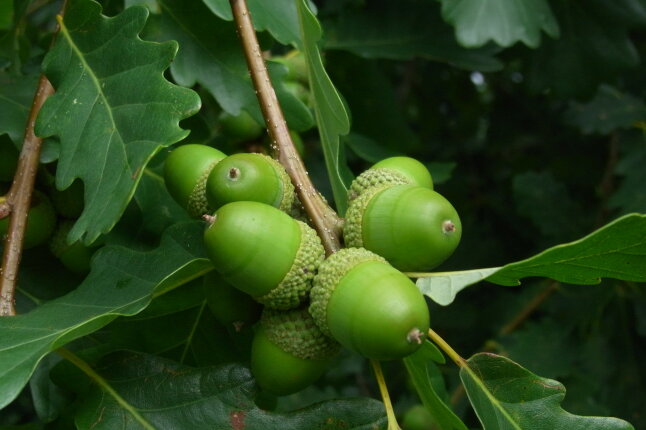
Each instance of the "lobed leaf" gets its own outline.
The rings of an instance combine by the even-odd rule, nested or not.
[[[73,340],[98,330],[120,315],[133,315],[143,310],[150,302],[153,296],[174,288],[212,269],[211,263],[205,257],[203,246],[203,227],[201,223],[192,222],[173,226],[166,231],[159,246],[152,251],[140,252],[117,246],[107,246],[98,251],[93,258],[91,272],[77,289],[61,297],[48,302],[27,313],[8,318],[0,318],[0,409],[12,401],[27,382],[41,359],[47,354]]]
[[[80,405],[76,421],[78,429],[140,429],[143,423],[134,419],[133,411],[153,428],[193,429],[198,428],[224,429],[229,428],[250,430],[259,429],[309,430],[317,428],[334,429],[378,429],[386,422],[383,404],[373,399],[330,400],[288,413],[269,412],[258,408],[253,401],[257,391],[253,377],[248,369],[238,364],[229,364],[216,367],[193,368],[154,356],[122,352],[106,357],[105,364],[95,369],[126,402],[121,404],[96,385]]]
[[[624,420],[608,417],[590,417],[574,415],[562,409],[560,405],[565,396],[565,388],[560,382],[540,377],[507,358],[489,353],[479,353],[470,358],[460,370],[460,376],[470,401],[485,430],[509,429],[556,430],[634,430],[633,426]]]
[[[466,426],[455,414],[448,405],[448,396],[441,371],[437,366],[435,362],[443,364],[445,361],[444,357],[434,344],[426,341],[415,353],[404,358],[403,361],[410,377],[423,404],[430,412],[436,427],[445,430],[467,430]]]
[[[137,37],[146,22],[148,11],[143,7],[131,7],[112,19],[101,15],[101,6],[92,0],[74,0],[69,6],[56,43],[44,60],[43,70],[57,91],[43,105],[36,124],[36,133],[42,137],[57,135],[61,142],[56,181],[58,189],[65,189],[77,178],[83,179],[85,187],[85,209],[70,233],[70,241],[82,239],[89,245],[102,233],[108,232],[121,216],[131,198],[149,160],[161,149],[184,138],[189,133],[178,126],[179,121],[198,112],[200,105],[199,97],[192,91],[172,84],[164,78],[163,73],[173,59],[178,49],[177,42],[156,43],[143,41]]]
[[[365,58],[380,58],[396,60],[406,60],[418,57],[451,64],[466,69],[484,71],[493,71],[502,69],[502,63],[493,56],[498,48],[466,49],[457,44],[452,28],[442,21],[438,5],[433,2],[420,2],[407,0],[403,2],[377,1],[370,2],[360,9],[345,9],[337,22],[326,23],[330,33],[325,42],[325,48],[329,50],[344,50]]]
[[[38,75],[12,76],[6,73],[0,73],[0,135],[6,133],[18,148],[22,145],[23,138],[28,116],[35,93],[38,81]]]
[[[588,134],[596,133],[601,134],[609,134],[617,129],[634,127],[636,123],[646,121],[646,106],[642,100],[630,94],[625,94],[615,88],[605,84],[600,86],[594,98],[587,103],[571,102],[569,109],[565,113],[565,121],[579,128],[583,133]]]
[[[549,3],[545,0],[529,0],[519,1],[497,0],[442,0],[442,14],[445,20],[455,26],[456,36],[460,44],[466,47],[480,47],[491,41],[503,47],[510,47],[519,41],[530,47],[535,48],[539,46],[541,39],[541,30],[553,38],[559,37],[559,27],[551,10]]]
[[[301,38],[297,46],[303,53],[306,59],[310,86],[312,92],[314,108],[327,169],[337,210],[342,217],[347,207],[347,192],[346,175],[343,169],[347,169],[340,144],[340,136],[348,134],[350,127],[349,117],[340,95],[332,83],[323,65],[317,42],[322,38],[322,29],[317,19],[309,8],[306,0],[297,0],[301,32]]]
[[[459,291],[482,280],[506,286],[519,285],[522,278],[536,276],[549,278],[566,283],[584,285],[598,284],[602,278],[610,278],[628,281],[642,282],[646,281],[646,215],[638,214],[630,214],[617,219],[583,238],[572,242],[555,246],[527,259],[509,264],[501,267],[451,272],[425,273],[410,273],[410,277],[418,277],[417,286],[422,292],[441,305],[449,305]]]

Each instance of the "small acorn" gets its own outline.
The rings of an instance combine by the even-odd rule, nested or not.
[[[425,299],[412,281],[406,276],[388,264],[385,259],[363,248],[345,248],[328,257],[320,267],[310,294],[310,313],[323,333],[335,339],[343,346],[368,358],[383,360],[402,358],[412,353],[419,347],[429,327],[429,313]]]
[[[219,118],[219,124],[223,135],[225,135],[228,139],[234,143],[238,143],[245,142],[257,139],[264,133],[264,127],[260,124],[246,111],[240,111],[238,115],[233,115],[226,112],[222,113]]]
[[[308,312],[307,308],[300,308],[287,311],[277,311],[266,308],[263,312],[260,324],[253,340],[251,354],[251,371],[261,389],[277,395],[286,395],[302,390],[317,380],[325,371],[328,367],[332,358],[338,353],[340,346],[333,340],[326,336],[319,330]]]
[[[351,203],[346,214],[343,231],[346,247],[363,247],[382,256],[398,269],[404,271],[417,271],[430,270],[444,261],[453,253],[460,241],[462,230],[460,219],[455,209],[447,199],[431,189],[412,185],[397,185],[376,187],[369,189]]]
[[[263,154],[253,153],[239,153],[227,157],[219,162],[212,170],[208,177],[206,185],[206,197],[211,208],[216,209],[227,203],[238,201],[254,201],[264,203],[275,207],[288,213],[291,208],[294,198],[294,188],[288,175],[282,165],[272,158]]]
[[[213,167],[220,161],[226,157],[224,153],[214,148],[205,145],[195,144],[188,144],[175,148],[166,159],[164,169],[164,176],[166,187],[173,198],[193,217],[197,218],[209,212],[208,204],[205,193],[206,181]]]
[[[91,258],[96,250],[97,245],[89,246],[85,246],[80,240],[71,244],[67,242],[67,237],[75,222],[68,220],[60,222],[49,243],[50,250],[54,256],[58,258],[65,267],[72,272],[79,274],[87,274],[90,270],[90,266]]]
[[[251,295],[257,301],[275,309],[287,309],[296,307],[305,300],[310,289],[312,280],[320,264],[324,258],[324,249],[315,231],[305,223],[293,219],[283,212],[271,206],[259,202],[237,201],[225,205],[218,209],[212,217],[205,217],[210,224],[205,232],[204,239],[208,255],[219,273],[235,287]]]
[[[385,185],[399,185],[410,184],[433,189],[433,183],[431,175],[427,168],[420,162],[414,158],[403,156],[396,156],[387,158],[378,162],[365,171],[356,178],[351,185],[347,198],[351,201],[355,199],[365,191],[372,188]]]
[[[26,228],[23,241],[23,249],[29,249],[41,244],[45,243],[52,234],[56,225],[56,215],[53,207],[48,197],[40,191],[34,190],[28,215]],[[0,220],[0,240],[4,240],[6,234],[8,230],[10,217],[6,217]]]
[[[249,295],[234,287],[223,279],[216,271],[211,271],[204,276],[203,283],[207,304],[213,315],[223,326],[234,329],[237,333],[245,326],[249,326],[254,323],[259,319],[262,307],[259,303],[252,299]]]

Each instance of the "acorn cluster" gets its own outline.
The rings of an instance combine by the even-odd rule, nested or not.
[[[423,296],[412,281],[399,270],[426,270],[438,265],[452,253],[460,238],[460,220],[450,203],[434,191],[431,176],[423,164],[408,157],[394,157],[376,164],[356,179],[349,194],[350,204],[344,227],[345,248],[327,257],[318,235],[309,225],[290,216],[298,201],[289,177],[282,166],[270,157],[255,153],[241,153],[228,156],[207,145],[186,144],[173,150],[166,160],[164,174],[168,191],[191,215],[207,221],[204,237],[207,252],[216,272],[209,277],[220,303],[211,308],[222,322],[236,326],[255,323],[254,317],[262,306],[260,321],[256,324],[251,350],[251,369],[261,389],[276,395],[293,393],[307,387],[323,373],[341,346],[368,358],[383,360],[402,358],[414,352],[422,342],[429,326],[428,308]],[[237,308],[245,315],[236,315]]]
[[[39,172],[35,189],[32,195],[23,242],[23,249],[27,250],[41,246],[48,246],[53,256],[57,258],[63,267],[69,271],[79,275],[85,275],[89,272],[91,257],[101,244],[99,240],[88,247],[79,241],[71,243],[68,239],[68,234],[76,219],[80,216],[84,206],[84,188],[81,180],[76,180],[68,187],[62,190],[57,189],[54,183],[54,174],[51,170],[55,168],[55,162],[43,167]],[[13,143],[4,135],[0,140],[0,196],[4,195],[9,189],[17,167],[19,154]],[[10,217],[0,218],[0,239],[3,243],[9,227]]]

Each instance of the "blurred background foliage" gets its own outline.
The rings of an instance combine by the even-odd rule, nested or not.
[[[490,0],[479,20],[474,18],[467,0],[314,0],[323,30],[322,50],[325,67],[348,107],[352,131],[341,139],[343,159],[354,176],[384,157],[403,153],[425,162],[433,174],[437,190],[449,199],[461,214],[464,233],[458,250],[438,271],[498,266],[534,255],[547,247],[575,240],[627,212],[646,212],[646,92],[644,58],[646,54],[646,0],[586,1],[538,0],[524,3],[525,16],[506,0]],[[448,308],[430,304],[432,325],[464,358],[483,350],[505,355],[542,377],[558,379],[568,390],[562,407],[575,414],[617,416],[645,429],[646,368],[641,357],[646,354],[646,290],[643,285],[609,280],[595,286],[566,285],[535,278],[514,289],[482,283],[466,290]],[[200,282],[178,293],[159,297],[142,315],[121,318],[73,345],[89,357],[101,357],[104,351],[125,349],[154,354],[190,365],[202,366],[244,359],[248,346],[210,316]],[[20,90],[9,78],[17,73],[29,76],[38,71],[60,2],[24,1],[0,2],[0,61],[2,94]],[[38,399],[55,399],[47,428],[67,428],[83,376],[53,359],[40,365],[55,367],[59,380],[77,381],[51,393],[52,384],[39,386],[40,371],[15,402],[0,412],[0,428],[45,428]],[[368,363],[348,354],[316,386],[278,401],[278,410],[287,410],[337,396],[378,396]],[[158,202],[154,184],[144,179],[125,215],[105,241],[143,249],[153,247],[163,229],[185,216],[170,202],[171,213],[148,220],[142,215]],[[18,305],[21,311],[71,290],[79,280],[48,259],[43,248],[27,251],[21,274],[23,285]],[[267,148],[263,137],[236,143],[221,132],[221,106],[208,86],[198,80],[194,88],[203,100],[200,113],[181,124],[192,131],[186,141],[212,144],[229,152]],[[301,127],[304,160],[316,184],[329,201],[333,200],[316,128]],[[403,416],[418,400],[401,363],[392,362],[385,369],[398,415]],[[479,426],[460,385],[455,365],[441,365],[449,403],[470,428]],[[104,15],[112,15],[133,4],[146,3],[152,11],[143,38],[164,39],[164,2],[103,0]],[[263,32],[259,38],[272,57],[286,54],[290,49]],[[21,131],[2,124],[3,139],[16,140]],[[164,152],[151,162],[150,171],[160,171]],[[43,273],[56,273],[56,282],[45,281]],[[195,329],[195,314],[206,315]],[[213,16],[214,25],[226,25]],[[506,29],[498,20],[513,24]]]

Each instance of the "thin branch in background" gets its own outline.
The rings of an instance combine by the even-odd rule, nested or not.
[[[42,106],[47,98],[55,91],[45,76],[41,75],[29,114],[23,143],[13,183],[4,201],[0,203],[0,212],[10,217],[7,234],[4,245],[0,275],[0,316],[8,316],[15,315],[15,292],[20,262],[22,256],[23,244],[29,210],[41,152],[42,140],[34,134],[35,121]],[[64,1],[59,15],[63,16],[68,1]],[[60,28],[59,24],[52,41],[52,47]]]
[[[507,335],[513,332],[537,310],[557,289],[560,284],[555,281],[550,283],[535,296],[506,324],[499,330],[499,336]]]
[[[311,182],[306,169],[291,139],[286,122],[267,71],[265,61],[259,46],[248,8],[245,0],[230,0],[231,7],[252,79],[271,141],[275,143],[279,162],[284,166],[294,185],[299,198],[305,210],[320,238],[328,255],[333,253],[340,249],[340,231],[341,221],[336,213],[326,202]]]

